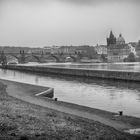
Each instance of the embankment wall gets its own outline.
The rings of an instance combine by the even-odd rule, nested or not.
[[[47,66],[43,67],[45,66],[25,66],[13,65],[9,65],[5,68],[7,69],[23,71],[37,72],[38,73],[47,74],[52,73],[50,74],[64,75],[77,76],[86,77],[90,77],[90,78],[94,77],[99,78],[114,79],[123,80],[136,81],[140,81],[140,73],[138,72],[122,71],[116,71],[100,70],[82,69],[66,68],[55,67]]]

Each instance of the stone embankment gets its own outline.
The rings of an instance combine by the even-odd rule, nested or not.
[[[29,66],[9,65],[5,68],[7,69],[23,71],[34,72],[45,74],[51,73],[52,74],[68,75],[73,76],[88,77],[92,78],[94,77],[98,78],[113,79],[123,80],[136,81],[140,81],[140,73],[138,72],[124,71],[104,70],[98,70],[78,68],[62,68],[58,67],[44,66]]]
[[[43,87],[26,84],[8,81],[4,80],[0,80],[0,140],[59,140],[57,139],[66,140],[94,140],[132,140],[139,140],[139,136],[136,136],[121,132],[108,126],[96,121],[87,119],[79,117],[74,115],[63,113],[53,109],[49,109],[48,106],[44,107],[42,106],[42,101],[39,106],[37,103],[40,102],[38,98],[43,98],[41,101],[44,99],[44,104],[48,104],[44,97],[35,97],[34,95],[43,91],[47,87]],[[23,99],[25,96],[28,100]],[[57,107],[58,109],[58,104]]]

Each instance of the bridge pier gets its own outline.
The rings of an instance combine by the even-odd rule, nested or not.
[[[3,67],[5,67],[7,64],[7,59],[5,54],[4,51],[1,51],[0,54],[0,61]]]

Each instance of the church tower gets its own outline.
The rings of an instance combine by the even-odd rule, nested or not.
[[[125,44],[125,40],[122,36],[122,34],[120,34],[118,38],[116,40],[116,44],[119,45]]]
[[[110,31],[110,35],[108,39],[107,37],[107,46],[114,44],[116,44],[116,38],[112,32],[113,31]]]

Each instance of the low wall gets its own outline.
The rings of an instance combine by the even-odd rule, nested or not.
[[[50,87],[45,87],[37,85],[34,85],[26,83],[22,83],[14,81],[6,80],[4,79],[0,79],[0,83],[1,82],[8,87],[6,89],[8,93],[8,94],[13,96],[14,93],[15,96],[13,97],[18,97],[15,95],[20,95],[20,94],[24,95],[24,93],[26,97],[28,95],[33,96],[40,96],[49,98],[53,98],[54,96],[54,89]]]
[[[93,78],[91,77],[101,78],[114,79],[123,80],[140,81],[140,74],[139,72],[119,71],[114,71],[110,70],[112,71],[104,70],[93,70],[81,69],[67,68],[63,68],[47,66],[43,67],[44,66],[25,66],[13,65],[9,65],[5,68],[7,69],[23,71],[37,72],[38,73],[46,74],[50,73],[54,74],[69,75],[77,76],[88,77]]]
[[[47,89],[47,90],[40,93],[35,94],[35,96],[41,96],[51,98],[55,97],[54,96],[54,89],[52,88],[51,88]]]

